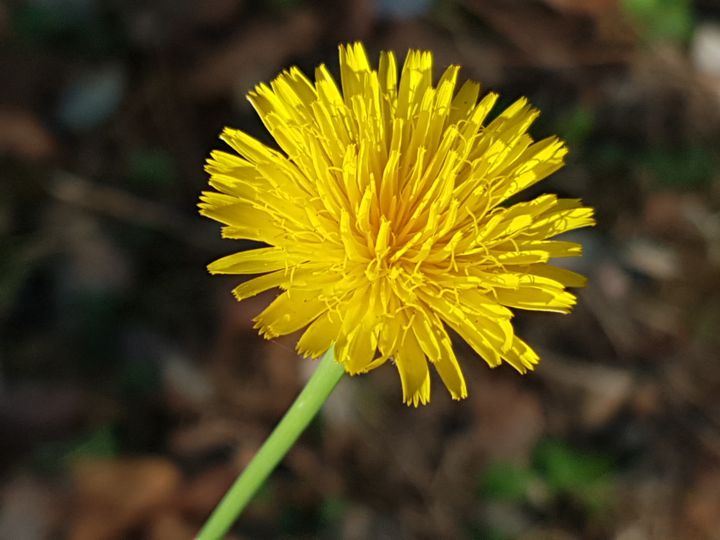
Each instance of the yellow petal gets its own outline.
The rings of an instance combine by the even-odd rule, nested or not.
[[[336,353],[338,361],[345,367],[347,372],[352,375],[367,372],[370,368],[372,360],[373,361],[377,347],[377,340],[371,327],[367,324],[362,324],[348,333],[343,333],[338,339],[336,347]]]
[[[239,130],[226,128],[220,138],[226,142],[242,156],[252,163],[268,161],[283,161],[285,158],[278,152],[270,148],[251,136]]]
[[[378,321],[375,305],[370,294],[370,302],[367,301],[369,293],[365,287],[357,290],[344,309],[342,328],[336,344],[336,356],[338,360],[345,368],[348,373],[353,374],[363,373],[368,370],[376,351],[378,345],[376,328]]]
[[[498,302],[503,305],[528,310],[551,311],[562,313],[569,313],[577,300],[573,294],[558,288],[540,285],[536,286],[525,286],[521,285],[517,290],[503,289],[496,289],[495,294]]]
[[[232,254],[217,260],[208,265],[209,272],[213,274],[258,274],[288,268],[303,261],[296,256],[289,255],[284,249],[273,247],[267,247],[245,251]]]
[[[247,280],[235,288],[232,292],[236,299],[240,301],[254,296],[272,288],[278,287],[287,280],[287,274],[284,270],[280,270]]]
[[[328,309],[327,303],[318,299],[318,292],[288,290],[280,295],[262,312],[255,319],[255,327],[268,339],[292,333],[306,326]]]
[[[230,226],[223,228],[223,237],[252,240],[269,243],[277,243],[283,236],[283,231],[275,225],[271,216],[264,210],[244,202],[221,206],[204,208],[200,211],[201,215],[209,217]]]
[[[546,253],[548,257],[556,258],[557,257],[576,257],[582,255],[582,246],[574,242],[556,240],[536,241],[525,241],[516,241],[514,247],[532,251],[542,251]],[[507,246],[498,247],[496,249],[505,249]]]
[[[542,180],[563,166],[568,150],[563,141],[555,137],[550,137],[530,145],[517,159],[515,168],[509,173],[510,181],[505,180],[497,183],[496,189],[498,193],[497,198],[498,202],[504,200]]]
[[[451,111],[448,119],[448,123],[453,124],[462,119],[466,119],[476,104],[479,96],[480,88],[480,84],[474,81],[469,80],[464,82],[460,89],[453,98],[451,105]]]
[[[467,390],[465,380],[454,353],[451,341],[441,321],[434,316],[427,314],[419,314],[412,327],[416,338],[422,350],[432,363],[452,397],[457,400],[467,397]]]
[[[554,211],[545,216],[541,216],[532,226],[528,228],[528,232],[545,238],[558,235],[571,230],[594,225],[594,209],[587,207],[582,207],[578,208],[564,209]]]
[[[441,357],[442,353],[441,345],[438,338],[438,329],[433,325],[434,321],[422,310],[416,310],[415,319],[412,325],[412,330],[422,350],[431,362],[436,362]]]
[[[467,389],[464,377],[454,352],[451,341],[443,327],[441,330],[444,335],[440,341],[441,349],[441,355],[433,365],[440,376],[444,384],[450,393],[452,398],[456,400],[467,398]]]
[[[533,370],[535,365],[539,362],[539,358],[536,352],[523,341],[519,338],[515,337],[512,347],[504,354],[505,360],[509,363],[519,372],[523,374],[530,370]]]
[[[511,344],[513,333],[513,328],[509,320],[481,315],[479,311],[470,309],[477,313],[469,313],[464,310],[461,303],[457,305],[451,303],[443,298],[438,298],[428,295],[423,295],[423,300],[454,330],[492,367],[498,366],[501,362],[501,355]]]
[[[311,323],[298,341],[296,348],[299,353],[306,357],[317,358],[326,352],[332,344],[337,338],[341,324],[341,319],[339,315],[331,311],[327,311]]]
[[[403,401],[407,404],[416,406],[428,403],[430,396],[430,375],[425,356],[417,340],[412,332],[408,332],[404,340],[396,352],[394,360],[401,379],[401,383],[403,394]]]
[[[538,265],[533,265],[526,268],[526,272],[532,275],[539,276],[551,279],[565,286],[572,287],[584,287],[587,281],[586,277],[570,270],[546,264],[542,264]]]

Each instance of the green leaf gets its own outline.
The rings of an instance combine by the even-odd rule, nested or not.
[[[77,438],[49,443],[38,447],[33,453],[34,464],[40,469],[49,473],[53,473],[64,470],[75,461],[82,458],[106,458],[118,456],[119,450],[119,443],[111,425],[104,425],[93,431],[85,434]]]
[[[649,41],[658,41],[685,42],[690,38],[693,28],[692,6],[689,0],[623,0],[621,4],[622,9],[636,24],[643,37]]]
[[[611,460],[599,455],[583,452],[558,441],[546,441],[537,446],[535,458],[536,469],[545,481],[549,488],[557,492],[563,492],[571,494],[582,494],[591,486],[600,481],[612,471]]]
[[[495,463],[486,468],[480,482],[480,493],[485,497],[498,500],[513,501],[524,501],[527,497],[528,490],[533,482],[537,480],[534,473],[528,469],[507,463]]]
[[[669,149],[665,148],[654,148],[643,154],[639,160],[640,165],[650,173],[660,186],[688,189],[705,187],[711,183],[718,165],[717,159],[712,151],[700,146],[690,146]]]
[[[350,506],[349,502],[345,499],[338,497],[328,497],[323,502],[320,509],[320,520],[327,528],[327,526],[341,523],[343,517]]]
[[[76,459],[89,457],[100,458],[113,457],[118,454],[118,445],[116,437],[112,429],[108,426],[104,426],[80,439],[71,447],[65,455],[65,461],[73,461]]]
[[[155,188],[170,188],[175,181],[177,177],[176,165],[171,155],[163,150],[157,149],[138,149],[130,154],[127,167],[128,179],[132,185],[144,192],[148,192]]]
[[[592,132],[595,122],[595,113],[593,109],[579,105],[569,109],[559,116],[556,123],[556,131],[567,141],[570,146],[575,147],[584,142]]]

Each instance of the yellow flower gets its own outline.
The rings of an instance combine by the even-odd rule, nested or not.
[[[381,53],[378,70],[372,68],[361,43],[339,47],[341,90],[323,64],[316,69],[314,84],[296,67],[282,73],[270,85],[260,84],[247,96],[281,150],[273,149],[240,131],[226,128],[221,137],[238,155],[214,150],[206,166],[214,190],[202,193],[201,214],[223,223],[224,238],[255,240],[269,245],[225,256],[207,267],[212,274],[262,274],[239,285],[233,292],[239,301],[275,287],[284,290],[254,321],[266,339],[305,329],[296,346],[302,355],[317,358],[334,344],[336,358],[349,374],[365,373],[391,360],[400,374],[404,402],[417,406],[430,400],[429,360],[454,399],[467,397],[466,383],[451,344],[448,327],[462,337],[492,368],[506,361],[522,374],[539,362],[536,353],[514,333],[511,308],[568,313],[576,298],[564,288],[583,286],[585,279],[579,274],[547,264],[550,258],[581,255],[580,244],[550,238],[572,229],[593,225],[593,210],[575,200],[544,194],[528,202],[509,204],[506,200],[561,168],[567,148],[556,136],[535,142],[526,132],[539,113],[522,97],[489,122],[485,122],[499,95],[490,92],[479,100],[480,84],[468,80],[456,91],[459,66],[449,66],[433,87],[431,52],[409,50],[399,77],[393,52]]]

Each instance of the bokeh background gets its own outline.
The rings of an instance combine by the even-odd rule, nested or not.
[[[463,74],[501,92],[505,105],[524,94],[543,110],[533,135],[560,134],[572,147],[568,166],[535,190],[580,197],[598,210],[599,226],[572,235],[585,245],[585,256],[571,264],[591,278],[573,315],[518,314],[519,332],[543,354],[538,371],[522,378],[507,366],[491,371],[459,340],[457,346],[469,383],[470,398],[453,403],[436,379],[431,406],[415,409],[402,406],[399,379],[390,365],[361,378],[346,379],[235,528],[232,538],[409,539],[720,539],[720,4],[710,0],[359,0],[340,2],[219,0],[189,1],[28,0],[0,2],[0,538],[11,540],[189,539],[292,401],[314,366],[293,353],[294,338],[265,342],[257,337],[250,321],[273,294],[238,304],[229,293],[237,280],[208,276],[205,264],[242,246],[219,240],[218,226],[196,215],[196,200],[207,181],[202,164],[226,124],[268,140],[243,94],[293,63],[307,72],[324,62],[337,74],[336,44],[361,38],[374,58],[380,49],[424,48],[435,51],[437,72],[452,62],[465,66]]]

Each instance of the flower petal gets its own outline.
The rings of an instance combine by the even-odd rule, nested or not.
[[[497,301],[502,305],[526,310],[545,311],[549,311],[563,313],[569,313],[576,302],[576,297],[572,293],[565,291],[560,287],[555,287],[545,284],[537,284],[536,286],[522,285],[516,290],[504,289],[496,289],[495,294]]]
[[[442,350],[442,354],[437,361],[433,363],[434,366],[451,395],[452,399],[458,400],[466,398],[468,394],[465,379],[454,352],[450,338],[443,328],[444,337],[440,342]]]
[[[226,256],[211,263],[208,267],[209,272],[213,274],[256,274],[268,272],[291,267],[302,262],[302,258],[288,254],[286,250],[275,247],[268,247],[239,252]]]
[[[305,357],[317,358],[326,352],[332,344],[337,338],[342,322],[340,315],[332,311],[328,310],[311,323],[298,341],[296,346],[296,350]]]
[[[394,360],[400,377],[403,394],[403,400],[406,404],[416,406],[428,403],[430,396],[430,375],[425,355],[416,338],[412,332],[407,332],[405,338],[395,354]]]
[[[536,352],[523,341],[519,338],[515,336],[512,347],[504,354],[504,359],[514,367],[519,373],[524,374],[528,371],[533,370],[535,365],[539,362],[539,358]]]
[[[377,349],[378,342],[376,328],[378,324],[378,319],[375,309],[375,305],[371,294],[369,303],[367,303],[368,292],[364,287],[356,291],[352,298],[348,301],[342,324],[342,329],[336,344],[336,356],[338,360],[350,374],[364,373],[368,370]]]
[[[419,315],[419,319],[412,327],[418,342],[423,351],[435,368],[444,384],[450,393],[452,398],[456,400],[467,397],[467,389],[464,377],[453,350],[451,340],[442,323],[436,316],[423,313]]]
[[[541,264],[528,266],[524,271],[531,275],[538,276],[550,279],[564,286],[571,287],[584,287],[587,282],[587,278],[580,274],[564,268],[546,264]]]
[[[280,295],[262,312],[254,319],[256,328],[268,339],[292,333],[306,326],[328,309],[327,304],[318,298],[318,291],[300,291],[288,290]]]
[[[250,279],[237,286],[232,292],[236,299],[240,301],[257,295],[272,288],[278,287],[287,280],[287,272],[282,269],[277,271],[268,273],[261,276]]]
[[[443,298],[438,298],[425,294],[422,299],[455,331],[493,368],[501,364],[502,354],[512,344],[513,328],[509,320],[497,317],[490,317],[484,314],[477,304],[468,303],[464,307],[462,303],[453,304]]]

